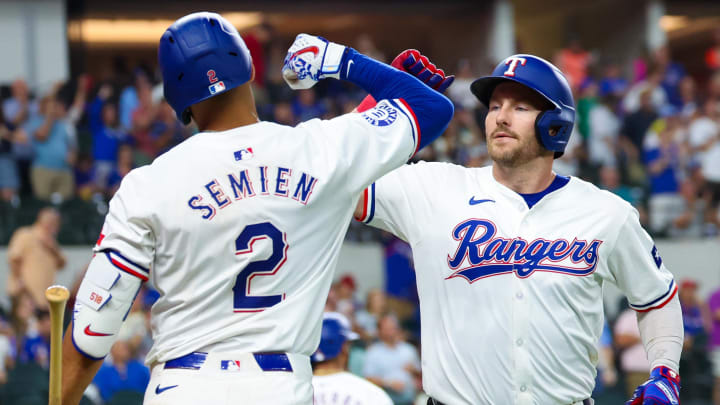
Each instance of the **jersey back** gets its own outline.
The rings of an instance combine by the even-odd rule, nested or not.
[[[125,259],[127,267],[147,276],[161,295],[152,308],[151,321],[154,344],[146,362],[165,361],[196,351],[285,351],[310,355],[319,343],[321,315],[343,239],[359,193],[376,178],[405,162],[415,149],[415,124],[401,111],[396,111],[396,119],[380,127],[367,118],[367,114],[348,114],[329,121],[312,120],[293,128],[265,122],[221,132],[196,134],[147,166],[132,171],[124,180],[113,200],[96,251],[114,250]],[[395,108],[383,100],[383,109]]]

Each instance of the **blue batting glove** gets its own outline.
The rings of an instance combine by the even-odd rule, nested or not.
[[[626,405],[679,405],[680,377],[676,372],[665,366],[661,366],[653,369],[650,375],[650,379],[638,387],[630,400],[626,402]]]

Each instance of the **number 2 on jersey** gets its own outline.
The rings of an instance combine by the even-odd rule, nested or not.
[[[250,296],[251,281],[256,276],[272,276],[282,267],[286,260],[287,244],[285,234],[269,222],[265,222],[246,226],[235,241],[236,255],[251,253],[255,242],[262,239],[269,239],[272,244],[272,253],[268,259],[252,261],[239,273],[233,286],[234,298],[234,312],[260,312],[279,303],[284,299],[284,295]]]

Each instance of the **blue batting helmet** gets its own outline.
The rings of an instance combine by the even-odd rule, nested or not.
[[[248,82],[252,76],[252,63],[250,52],[234,26],[218,14],[207,12],[197,12],[178,19],[165,31],[160,40],[158,52],[158,58],[163,77],[164,97],[184,124],[190,123],[189,106]]]
[[[540,113],[536,120],[535,127],[541,143],[546,149],[555,152],[555,157],[559,157],[564,152],[573,128],[575,117],[575,106],[571,90],[567,80],[559,69],[549,62],[536,56],[524,54],[510,56],[500,63],[499,63],[490,76],[482,77],[474,81],[471,86],[472,93],[487,107],[495,87],[503,81],[513,81],[524,85],[537,92],[552,104],[554,108]],[[558,131],[555,135],[550,135],[550,128]]]
[[[328,312],[323,315],[323,319],[321,336],[321,340],[318,349],[311,357],[311,362],[320,362],[330,360],[336,357],[341,353],[343,345],[346,341],[358,339],[358,335],[351,331],[350,323],[344,315],[336,312]]]

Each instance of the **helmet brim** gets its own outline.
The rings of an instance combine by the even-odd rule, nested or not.
[[[521,82],[509,78],[489,76],[487,77],[482,77],[475,80],[471,85],[471,91],[480,101],[486,108],[489,108],[489,104],[492,93],[496,86],[503,82],[510,81],[522,84]]]

